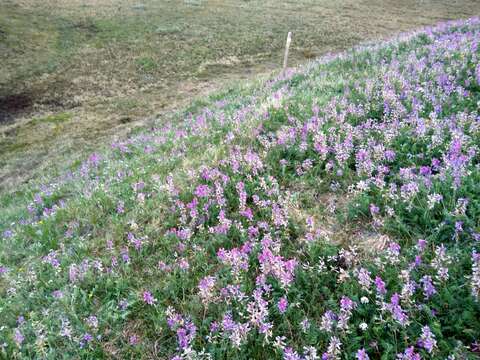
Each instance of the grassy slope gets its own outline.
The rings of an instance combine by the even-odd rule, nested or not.
[[[296,175],[297,168],[305,159],[305,153],[294,147],[284,150],[268,146],[269,140],[287,125],[303,124],[313,116],[312,105],[328,109],[333,100],[348,96],[372,111],[365,116],[381,120],[382,114],[360,94],[346,95],[346,89],[365,88],[370,80],[383,85],[385,70],[381,63],[407,62],[411,54],[422,55],[433,40],[424,34],[318,61],[281,78],[229,90],[192,105],[179,125],[164,125],[115,145],[114,150],[90,157],[79,169],[40,188],[28,187],[13,195],[2,195],[1,232],[5,231],[0,250],[0,264],[9,270],[0,277],[2,334],[7,344],[3,354],[31,357],[43,355],[50,358],[69,357],[166,358],[175,352],[175,336],[165,325],[165,309],[170,306],[192,317],[202,335],[206,335],[209,322],[218,318],[224,309],[216,305],[207,312],[199,303],[197,288],[199,278],[214,273],[227,282],[229,269],[219,265],[215,255],[220,247],[231,248],[243,242],[243,235],[235,232],[228,237],[212,237],[201,229],[196,229],[185,250],[178,250],[179,240],[166,232],[173,227],[180,226],[176,212],[171,210],[172,202],[168,178],[172,178],[182,200],[189,202],[196,184],[203,183],[196,171],[206,166],[218,166],[236,181],[245,181],[248,192],[257,191],[271,201],[284,196],[289,215],[287,228],[280,227],[275,234],[281,238],[284,258],[297,257],[304,265],[333,252],[323,239],[330,238],[346,245],[357,244],[356,234],[369,222],[368,207],[371,201],[382,201],[370,193],[351,202],[347,187],[358,180],[354,172],[346,171],[338,178],[325,172],[325,164],[320,161],[305,177]],[[357,331],[345,345],[348,359],[362,345],[378,357],[390,358],[413,342],[421,324],[428,320],[440,341],[442,356],[452,352],[454,339],[463,340],[468,347],[478,336],[480,308],[469,297],[464,275],[471,272],[468,258],[472,242],[466,234],[461,247],[451,250],[461,261],[451,268],[452,280],[446,291],[451,298],[447,302],[463,319],[448,319],[440,306],[432,305],[441,313],[438,322],[423,313],[407,331],[390,324],[387,332],[372,319],[370,332],[362,336]],[[292,311],[284,320],[271,305],[275,335],[288,334],[290,345],[299,347],[309,344],[325,349],[329,341],[321,332],[302,337],[294,334],[303,315],[318,324],[324,311],[345,293],[357,300],[361,291],[353,284],[337,285],[335,272],[323,274],[299,270],[288,301],[300,303],[298,311]],[[407,246],[421,236],[433,242],[440,241],[435,228],[438,214],[422,222],[405,213],[399,212],[399,221],[388,221],[384,230]],[[274,350],[252,336],[247,347],[238,352],[225,340],[208,345],[201,337],[195,340],[196,349],[206,345],[217,358],[264,358],[274,356]],[[250,149],[259,153],[265,167],[258,176],[251,178],[252,169],[236,174],[222,160],[230,159],[235,145],[242,151]],[[478,175],[478,167],[471,166],[464,191],[475,201],[461,220],[478,232],[477,190],[467,187]],[[299,241],[307,232],[304,221],[312,215],[323,232],[316,246],[306,247]],[[262,194],[260,179],[275,175],[281,190],[278,195],[274,185],[270,195]],[[335,224],[326,204],[318,201],[337,201],[336,216],[352,218],[348,226]],[[470,97],[456,101],[463,110],[474,111],[479,94],[474,86]],[[243,278],[242,287],[248,294],[254,287],[254,276],[258,269],[255,256],[251,258],[252,273]],[[384,276],[392,287],[397,285],[399,268],[387,266]],[[226,190],[232,217],[238,205],[235,187]],[[73,264],[90,268],[82,280],[72,281]],[[158,301],[155,307],[143,304],[141,293],[150,290]],[[86,332],[102,334],[102,338],[80,346]],[[399,147],[396,167],[411,160],[401,158],[413,151]],[[13,341],[16,326],[26,338],[19,349]],[[98,331],[87,324],[86,317],[95,314],[100,322]],[[191,268],[186,272],[175,268],[182,258],[188,259]],[[59,336],[66,319],[70,325],[72,337]],[[444,206],[448,214],[452,213],[460,193]],[[168,273],[158,267],[159,260],[171,265],[176,269]],[[269,215],[261,211],[254,214],[257,220],[271,221]],[[138,252],[128,232],[144,243]],[[275,299],[283,294],[283,289],[273,282]],[[356,126],[367,119],[352,117],[347,120]],[[127,247],[131,258],[128,265],[121,262]],[[458,32],[478,31],[478,22]],[[51,293],[56,290],[63,291],[63,298],[55,299]],[[423,212],[423,198],[419,197],[416,211]],[[109,271],[112,255],[120,264]],[[367,340],[383,339],[376,349]],[[367,312],[357,314],[356,321],[369,318]],[[278,166],[282,157],[289,160],[288,167]],[[18,316],[24,316],[27,323],[16,325]],[[126,311],[118,307],[122,299],[128,303]],[[133,336],[138,336],[139,345],[130,344]],[[478,129],[471,136],[478,144]],[[452,50],[454,59],[463,55]],[[383,96],[374,100],[383,105]],[[411,261],[405,256],[402,266]]]
[[[329,51],[344,50],[361,41],[378,39],[402,31],[448,19],[467,17],[480,12],[480,4],[474,0],[450,1],[387,1],[382,0],[300,1],[151,1],[121,0],[58,1],[8,0],[0,4],[0,60],[2,64],[0,80],[0,187],[11,189],[19,182],[29,180],[55,168],[65,169],[81,160],[84,155],[114,137],[123,137],[140,122],[145,125],[145,119],[185,105],[191,98],[239,78],[247,78],[278,68],[287,31],[294,31],[290,63],[296,64]],[[66,118],[64,122],[51,122],[51,116]],[[9,121],[3,126],[2,117]]]

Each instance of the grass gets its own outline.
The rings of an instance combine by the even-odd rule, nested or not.
[[[480,11],[477,0],[404,2],[368,0],[360,3],[352,0],[332,1],[155,1],[109,0],[84,2],[73,0],[61,2],[24,0],[19,2],[8,0],[0,5],[0,59],[2,66],[0,77],[0,148],[2,152],[0,188],[10,191],[19,183],[37,178],[49,168],[49,172],[62,171],[102,144],[116,137],[124,137],[138,126],[144,126],[150,118],[165,116],[186,106],[194,98],[241,79],[251,79],[278,68],[282,61],[282,54],[286,33],[293,30],[294,36],[291,52],[291,66],[328,52],[345,49],[360,42],[379,39],[398,32],[448,19],[466,17]],[[72,116],[71,126],[64,127],[61,132],[34,122],[34,119],[67,112]],[[121,106],[134,101],[138,106]]]
[[[4,358],[68,358],[253,359],[311,359],[367,359],[396,359],[478,358],[480,334],[479,188],[479,149],[478,104],[480,98],[479,19],[445,24],[320,59],[285,74],[250,83],[242,83],[194,102],[170,121],[160,119],[126,139],[115,140],[110,149],[101,148],[67,172],[40,185],[19,186],[16,193],[1,194],[0,293],[1,353]],[[59,117],[43,117],[36,121],[43,126],[74,126],[69,113]],[[116,106],[127,111],[137,103],[117,102]]]

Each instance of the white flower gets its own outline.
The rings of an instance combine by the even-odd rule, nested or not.
[[[368,327],[368,325],[364,322],[363,322],[359,324],[359,328],[363,331],[365,331]]]
[[[367,297],[363,296],[360,300],[362,304],[367,304],[369,303],[369,299]]]
[[[282,349],[286,346],[285,339],[286,341],[286,337],[284,336],[277,336],[273,345],[274,348],[280,349],[284,350]]]

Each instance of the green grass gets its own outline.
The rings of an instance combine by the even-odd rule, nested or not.
[[[32,121],[35,123],[36,122],[44,122],[56,124],[62,123],[70,120],[72,116],[71,115],[70,113],[57,113],[59,114],[50,115],[45,117],[40,118],[36,118]]]
[[[229,267],[219,264],[217,251],[242,245],[248,238],[250,223],[237,214],[240,202],[236,185],[241,181],[249,195],[248,205],[255,208],[255,225],[265,222],[284,259],[296,258],[303,263],[297,270],[295,281],[288,293],[275,281],[267,281],[272,285],[269,313],[277,335],[286,335],[297,350],[308,344],[325,350],[330,336],[314,329],[304,334],[297,325],[307,316],[317,328],[325,309],[336,309],[343,294],[352,297],[360,306],[353,317],[350,332],[340,332],[348,360],[361,347],[367,347],[373,358],[390,359],[417,340],[422,325],[429,324],[437,337],[442,358],[453,353],[476,356],[467,347],[480,336],[478,320],[480,305],[472,299],[465,277],[471,274],[470,252],[474,244],[467,233],[456,241],[452,240],[452,222],[459,218],[478,232],[478,166],[470,165],[460,193],[449,194],[451,182],[435,179],[435,185],[446,198],[445,213],[426,212],[425,193],[420,193],[411,211],[401,203],[395,205],[398,216],[381,231],[405,246],[398,262],[383,259],[384,252],[369,254],[367,245],[361,243],[360,235],[368,230],[378,236],[380,230],[372,225],[368,207],[373,203],[390,204],[385,192],[365,192],[364,197],[351,195],[348,187],[362,178],[355,171],[355,160],[348,159],[341,175],[326,170],[326,161],[317,160],[311,170],[301,177],[296,170],[307,158],[319,158],[309,142],[306,150],[295,144],[286,148],[268,142],[286,128],[303,125],[314,116],[314,104],[323,112],[333,114],[332,101],[346,99],[369,110],[362,115],[347,117],[345,122],[325,116],[325,133],[336,134],[343,126],[384,121],[383,96],[368,99],[361,94],[367,81],[383,85],[385,69],[381,63],[406,62],[425,51],[433,40],[423,35],[359,50],[309,65],[284,78],[276,77],[237,85],[193,102],[170,119],[155,120],[149,129],[137,129],[127,142],[117,141],[113,149],[95,148],[96,156],[73,162],[73,175],[46,173],[36,183],[18,186],[15,192],[0,194],[0,235],[10,228],[14,233],[4,235],[0,246],[0,264],[10,270],[0,277],[0,314],[5,324],[0,333],[9,347],[0,350],[5,358],[171,358],[176,351],[176,334],[166,326],[166,310],[169,305],[193,318],[199,333],[195,340],[195,350],[204,347],[219,359],[254,359],[281,358],[281,352],[263,344],[262,334],[251,335],[247,345],[235,350],[225,338],[213,343],[205,340],[211,320],[218,320],[231,304],[238,322],[246,312],[240,301],[223,301],[203,307],[196,289],[201,278],[214,274],[223,285],[236,283]],[[438,286],[438,295],[428,304],[419,290],[411,307],[412,327],[404,328],[390,320],[389,313],[377,313],[375,291],[362,292],[354,274],[360,265],[383,276],[391,292],[402,292],[402,275],[415,259],[414,241],[424,237],[431,242],[422,257],[426,264],[411,273],[417,283],[422,275],[435,275],[430,266],[436,242],[444,241],[454,259],[448,286]],[[211,165],[230,177],[224,188],[228,214],[239,226],[226,235],[214,234],[206,228],[216,223],[218,209],[213,205],[197,223],[184,215],[176,200],[189,203],[198,184],[215,183],[201,172]],[[394,142],[383,141],[384,133],[373,136],[397,151],[396,161],[389,165],[396,174],[402,166],[420,165],[434,156],[420,139],[409,135],[413,127],[405,126],[405,139],[400,131]],[[289,217],[286,226],[273,226],[271,209],[253,205],[252,193],[269,203],[282,198]],[[261,237],[255,241],[249,271],[241,275],[242,290],[251,295],[259,271],[257,251]],[[69,111],[36,119],[35,126],[66,129],[76,124]],[[306,233],[305,219],[311,215],[325,235],[309,246],[302,241]],[[473,86],[470,95],[445,109],[444,117],[472,107],[480,93]],[[361,246],[353,267],[344,257],[334,258],[340,250],[334,244]],[[234,149],[256,151],[265,167],[256,174],[253,163],[240,158]],[[183,256],[189,260],[190,270],[165,272],[158,267],[159,260],[175,265]],[[168,232],[173,228],[193,229],[190,239],[184,241],[187,250],[179,250],[180,239]],[[472,197],[468,215],[454,215],[457,199],[464,196]],[[124,114],[142,105],[124,98],[114,104]],[[276,301],[285,294],[292,305],[283,317],[276,311]],[[145,305],[141,295],[148,289],[158,299],[156,306]],[[83,264],[89,269],[81,280],[71,280],[73,271]],[[103,336],[81,348],[81,340],[86,332]],[[144,242],[138,251],[129,240],[129,232]],[[14,331],[18,327],[26,339],[19,345],[15,344]],[[99,329],[93,329],[86,319],[93,314],[99,319]],[[467,141],[478,142],[478,128],[472,126]],[[72,330],[72,338],[60,335],[67,319]],[[361,321],[369,322],[369,330],[363,334],[357,327]],[[450,223],[440,234],[436,227],[445,218]],[[124,248],[129,248],[130,264],[122,263]],[[54,299],[53,291],[61,289],[64,298]],[[320,271],[320,260],[325,260],[329,271]],[[359,135],[356,150],[367,143]],[[370,297],[369,304],[359,304],[361,296]],[[140,339],[138,346],[130,343],[132,334]],[[170,178],[178,191],[178,200],[170,186]],[[331,199],[338,203],[335,211],[329,209]],[[119,305],[122,300],[128,305],[123,311]],[[338,103],[338,110],[345,110],[346,104]],[[424,153],[425,157],[413,158],[413,154]],[[453,69],[460,65],[450,58]],[[438,311],[435,318],[428,305]],[[43,212],[55,208],[52,216]],[[113,267],[112,256],[120,263]],[[341,279],[344,270],[350,277]],[[454,27],[447,32],[463,31]],[[17,319],[24,315],[26,324]]]

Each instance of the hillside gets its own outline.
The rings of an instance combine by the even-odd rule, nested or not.
[[[39,187],[20,187],[16,193],[2,195],[0,259],[0,321],[1,353],[4,358],[165,359],[472,359],[480,357],[480,153],[480,18],[446,23],[401,35],[389,41],[360,46],[343,53],[328,55],[284,75],[253,84],[242,84],[190,105],[180,122],[161,123],[113,145],[110,150],[96,152],[75,169]]]
[[[88,154],[113,141],[126,138],[135,128],[149,126],[154,120],[170,118],[171,113],[188,106],[193,97],[200,97],[240,80],[258,78],[281,66],[286,34],[291,30],[294,34],[289,63],[293,66],[329,52],[345,50],[361,42],[388,38],[394,34],[443,21],[469,17],[480,13],[480,1],[473,0],[247,0],[1,0],[0,8],[0,191],[13,191],[21,183],[35,181],[46,173],[61,173],[76,167]]]

